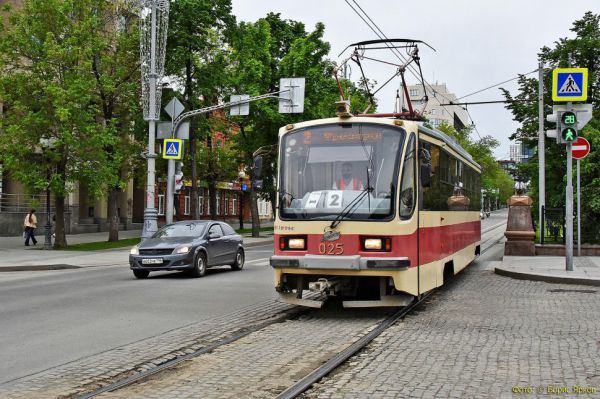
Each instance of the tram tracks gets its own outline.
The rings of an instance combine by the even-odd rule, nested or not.
[[[401,309],[375,324],[366,324],[360,328],[367,332],[345,347],[340,349],[334,354],[326,359],[322,359],[318,362],[322,364],[308,372],[304,372],[303,377],[286,388],[279,385],[276,391],[272,387],[264,391],[269,393],[268,397],[287,398],[294,398],[306,391],[309,387],[323,378],[367,346],[372,341],[400,319],[411,313],[436,291],[432,290],[424,295],[417,301],[407,307]],[[301,321],[302,316],[317,312],[312,309],[303,309],[290,318],[290,314],[257,325],[249,329],[234,334],[229,337],[213,342],[198,350],[159,365],[153,368],[79,396],[78,398],[92,398],[110,392],[115,393],[119,390],[133,386],[137,383],[162,378],[157,374],[179,367],[187,367],[183,363],[196,359],[201,356],[217,351],[223,351],[227,345],[233,345],[246,339],[252,334],[260,333],[277,324],[292,320]],[[486,252],[503,237],[499,229],[506,223],[500,223],[482,231],[482,238],[486,237],[481,244],[481,254]],[[172,377],[174,373],[166,374],[166,378]],[[211,396],[207,392],[206,397]],[[118,393],[115,397],[119,397]]]

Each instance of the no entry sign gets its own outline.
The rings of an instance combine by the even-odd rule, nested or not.
[[[590,144],[585,138],[580,136],[572,143],[572,154],[573,158],[578,159],[580,159],[584,158],[589,154],[590,150]]]

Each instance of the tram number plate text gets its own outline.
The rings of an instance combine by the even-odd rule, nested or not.
[[[342,255],[344,251],[343,244],[341,243],[331,243],[321,242],[318,247],[319,253],[322,255]]]

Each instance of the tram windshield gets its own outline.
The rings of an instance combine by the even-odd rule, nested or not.
[[[323,125],[301,129],[287,134],[282,138],[279,193],[280,215],[282,219],[321,220],[332,220],[342,212],[349,211],[345,219],[356,220],[384,219],[394,215],[394,196],[397,185],[399,161],[405,136],[404,130],[396,127],[373,124],[355,123]]]

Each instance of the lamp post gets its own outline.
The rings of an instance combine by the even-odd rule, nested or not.
[[[55,148],[55,139],[51,138],[41,138],[39,142],[40,146],[36,152],[36,153],[40,154],[43,160],[49,164],[46,167],[46,191],[45,189],[46,201],[45,207],[46,213],[46,222],[44,230],[45,232],[45,238],[43,250],[52,250],[52,226],[51,219],[50,196],[50,189],[51,171],[49,166],[51,158],[48,152]]]
[[[157,155],[155,151],[156,124],[159,119],[162,89],[161,80],[164,74],[164,67],[170,0],[133,0],[134,4],[139,7],[140,17],[140,51],[142,82],[142,98],[144,118],[149,124],[148,148],[145,156],[148,165],[146,195],[146,207],[144,211],[144,221],[142,237],[147,238],[153,235],[158,229],[157,218],[158,212],[155,206],[155,159]]]
[[[246,173],[242,170],[238,173],[238,177],[240,186],[240,197],[239,204],[240,202],[239,208],[240,206],[239,213],[239,221],[240,229],[243,229],[244,209],[244,201],[243,203],[244,195],[244,189],[243,191],[244,182],[247,177]]]
[[[51,214],[50,203],[50,174],[48,171],[47,176],[46,199],[46,216],[45,233],[44,250],[48,250],[52,249],[52,228],[51,219],[50,212]]]

